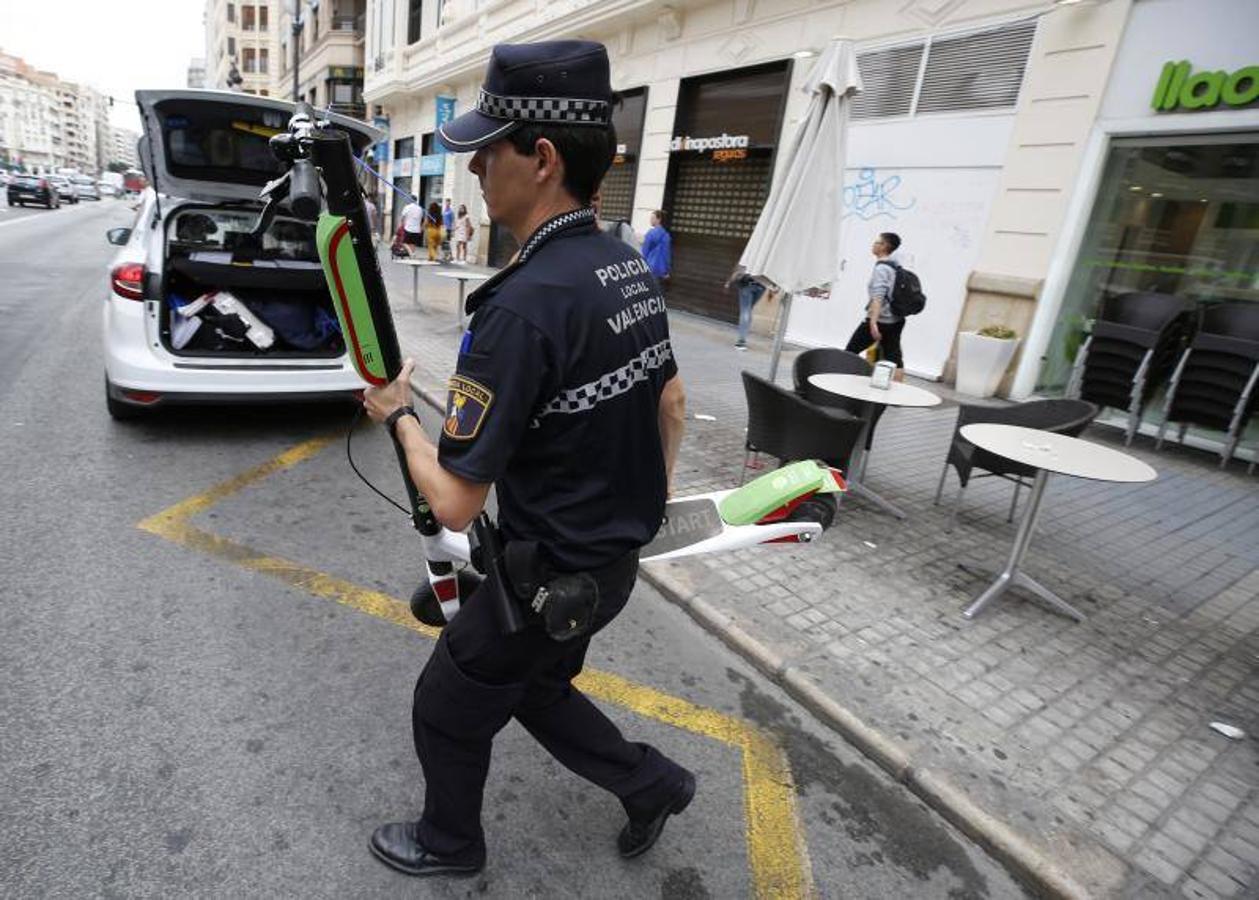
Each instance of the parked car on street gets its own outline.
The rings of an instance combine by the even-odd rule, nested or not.
[[[24,206],[30,203],[42,205],[49,209],[58,208],[61,202],[56,189],[45,176],[15,173],[11,177],[6,189],[7,201],[10,206]]]
[[[97,184],[97,191],[101,198],[108,197],[112,197],[116,195],[116,190],[114,185],[106,181],[99,181]]]
[[[101,196],[95,180],[89,176],[79,175],[81,176],[71,176],[70,179],[74,186],[80,199],[86,199],[99,201]]]
[[[53,175],[52,174],[44,176],[53,187],[57,193],[61,201],[77,204],[79,201],[79,196],[77,188],[67,175]]]
[[[262,234],[253,235],[262,207],[258,191],[284,170],[269,150],[268,137],[286,128],[294,104],[270,98],[195,90],[137,91],[147,139],[143,163],[149,186],[141,192],[133,227],[111,229],[107,238],[120,248],[111,265],[104,311],[105,389],[108,412],[116,419],[131,418],[153,408],[184,404],[284,402],[349,399],[365,386],[347,356],[315,244],[314,223],[297,218],[283,204]],[[360,121],[330,113],[330,121],[348,133],[357,154],[383,137],[379,132]]]

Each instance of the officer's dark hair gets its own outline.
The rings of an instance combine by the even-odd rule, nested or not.
[[[902,243],[900,236],[898,234],[890,232],[880,233],[879,238],[890,247],[890,252],[896,251]]]
[[[527,123],[506,138],[519,154],[529,156],[534,155],[537,141],[543,139],[551,142],[564,163],[563,187],[584,207],[590,204],[612,162],[616,147],[616,130],[610,123],[606,128],[597,126]]]

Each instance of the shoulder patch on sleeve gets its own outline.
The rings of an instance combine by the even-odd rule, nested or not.
[[[444,435],[453,440],[469,441],[476,437],[494,399],[494,393],[474,380],[461,375],[454,375],[449,379],[445,421],[443,427]]]

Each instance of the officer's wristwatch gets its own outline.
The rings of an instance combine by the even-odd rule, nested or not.
[[[418,416],[413,407],[408,404],[397,409],[386,418],[384,422],[392,438],[396,439],[396,430],[398,422],[405,416],[411,416],[418,420]]]

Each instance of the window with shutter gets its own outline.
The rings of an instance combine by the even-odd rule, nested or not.
[[[860,54],[858,64],[864,87],[853,103],[851,114],[852,119],[880,118],[910,114],[924,48],[923,43],[882,49]]]
[[[930,47],[916,112],[942,112],[1012,107],[1016,105],[1036,26],[1035,20],[1027,20],[998,28],[960,36],[933,40]]]

